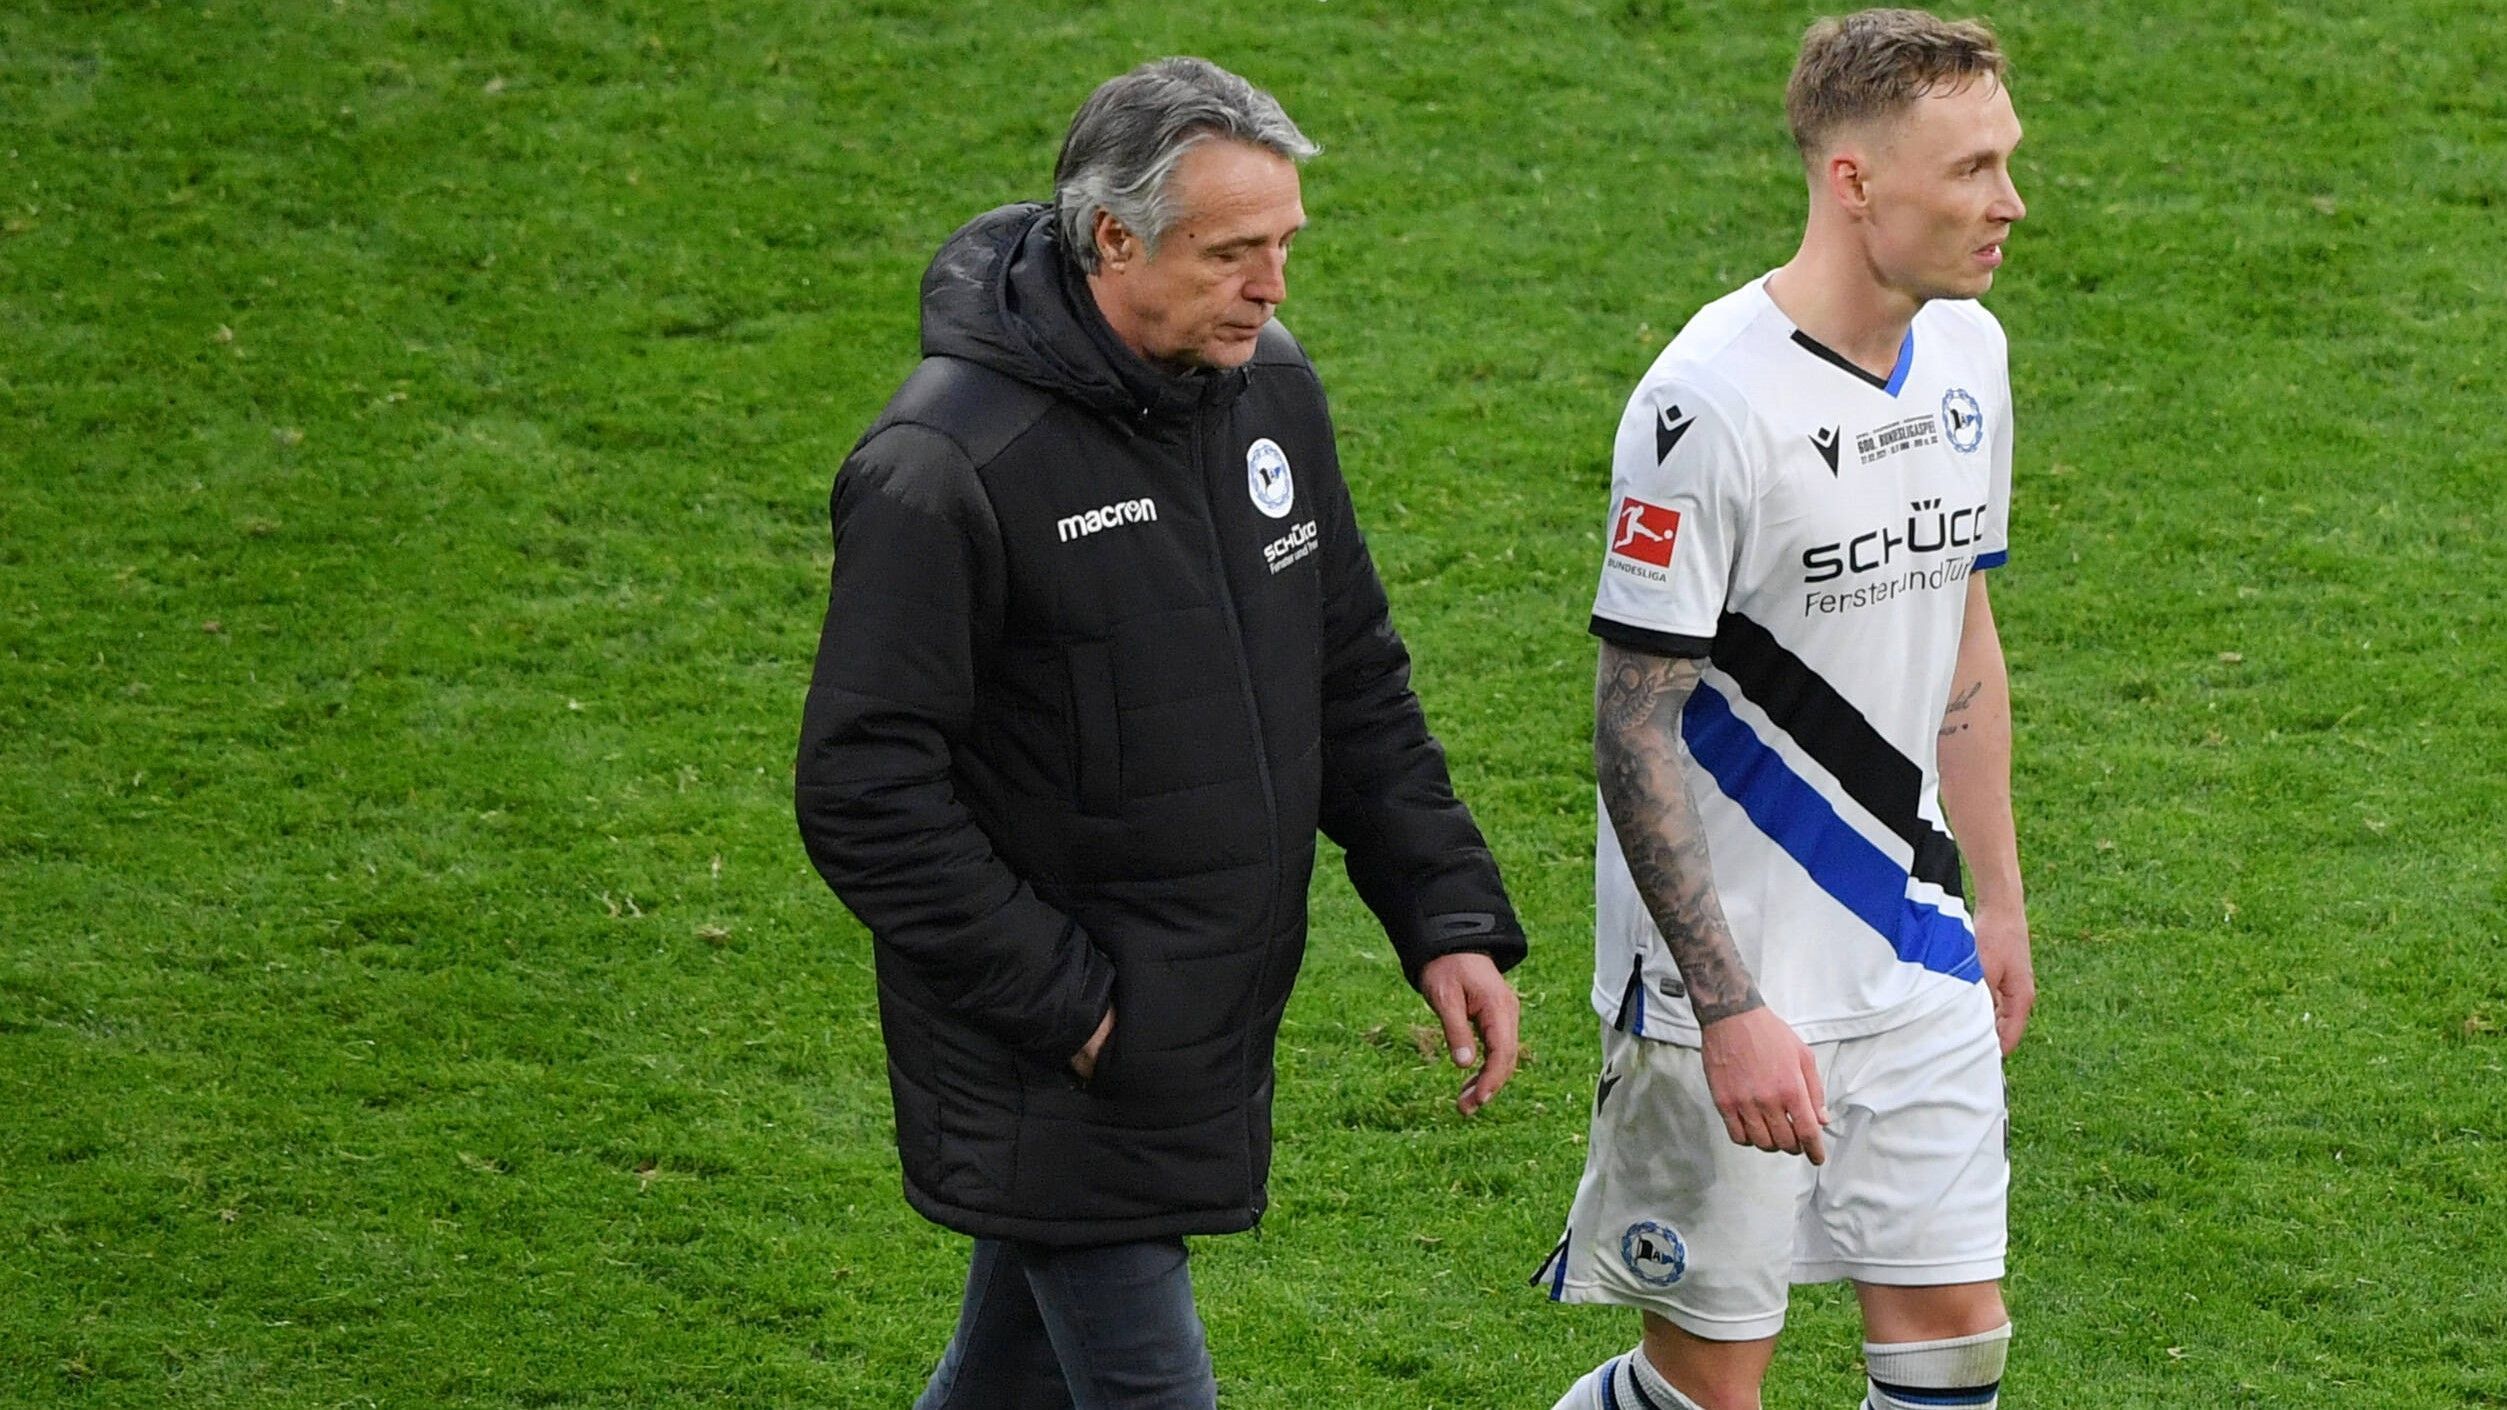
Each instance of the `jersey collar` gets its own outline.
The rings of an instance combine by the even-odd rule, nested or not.
[[[1797,345],[1817,357],[1849,373],[1862,381],[1894,398],[1901,392],[1911,369],[1915,343],[1914,331],[1911,324],[1901,344],[1892,372],[1886,379],[1881,378],[1797,328],[1791,334],[1791,340]]]

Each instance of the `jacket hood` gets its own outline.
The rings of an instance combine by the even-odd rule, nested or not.
[[[923,355],[962,358],[1125,421],[1182,417],[1205,403],[1222,404],[1241,392],[1246,374],[1240,369],[1173,374],[1157,369],[1130,351],[1107,325],[1077,265],[1064,257],[1049,204],[1027,202],[997,208],[965,224],[945,241],[925,272],[921,287],[921,350]]]

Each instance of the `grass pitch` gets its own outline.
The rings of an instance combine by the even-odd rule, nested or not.
[[[1156,6],[423,3],[68,5],[29,0],[0,13],[0,1246],[0,1404],[125,1406],[904,1405],[947,1334],[963,1252],[898,1199],[864,938],[806,869],[788,819],[788,756],[823,593],[826,478],[913,356],[915,278],[940,237],[987,205],[1040,194],[1062,123],[1096,80],[1157,53],[1201,52],[1270,86],[1320,142],[1287,313],[1333,388],[1345,459],[1437,723],[1536,938],[1521,983],[1535,1058],[1495,1108],[1461,1122],[1381,939],[1335,879],[1285,1035],[1275,1207],[1261,1237],[1202,1241],[1196,1267],[1230,1407],[1534,1406],[1634,1335],[1626,1315],[1549,1306],[1523,1286],[1573,1191],[1589,1080],[1589,604],[1613,420],[1632,380],[1692,308],[1789,254],[1800,196],[1776,101],[1804,9],[1558,2],[1439,10],[1334,0],[1236,13]],[[1992,303],[2012,333],[2021,429],[2013,563],[1996,581],[2020,724],[2019,792],[2044,1006],[2014,1064],[2015,1406],[2507,1406],[2504,712],[2502,34],[2480,5],[2430,0],[2314,12],[2171,3],[1993,9],[2017,62],[2026,222]],[[1833,1290],[1801,1295],[1771,1406],[1849,1405],[1857,1389],[1851,1306]]]

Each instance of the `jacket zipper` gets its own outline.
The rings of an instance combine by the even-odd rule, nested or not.
[[[1229,638],[1238,668],[1239,685],[1252,731],[1252,742],[1268,827],[1271,874],[1262,926],[1266,943],[1276,911],[1281,873],[1278,805],[1259,705],[1252,678],[1252,667],[1229,577],[1225,548],[1216,523],[1218,497],[1209,485],[1203,448],[1205,437],[1203,413],[1196,411],[1193,422],[1192,461],[1209,509],[1204,518],[1213,553],[1216,584],[1227,621]],[[1267,942],[1264,966],[1269,964]]]
[[[1263,721],[1252,678],[1252,667],[1229,578],[1229,564],[1216,521],[1220,496],[1210,483],[1204,449],[1206,437],[1205,412],[1197,408],[1192,418],[1191,461],[1207,504],[1205,522],[1211,543],[1216,582],[1238,668],[1240,688],[1247,709],[1256,766],[1264,803],[1271,871],[1260,930],[1261,954],[1249,999],[1257,1005],[1263,1001],[1276,938],[1272,935],[1282,877],[1282,855],[1277,798],[1269,761]],[[1239,1087],[1249,1092],[1250,1043],[1241,1060]],[[1245,1150],[1247,1183],[1250,1188],[1251,1130]],[[1257,1210],[1254,1223],[1258,1232],[1261,1215]]]

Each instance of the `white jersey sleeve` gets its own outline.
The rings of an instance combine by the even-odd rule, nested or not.
[[[2009,503],[2012,483],[2014,425],[2006,340],[1997,319],[1979,307],[1975,311],[1991,331],[2000,374],[1995,383],[1999,403],[1990,408],[1988,430],[1989,506],[1973,566],[1979,571],[2002,567],[2008,560]]]
[[[1729,416],[1695,381],[1656,376],[1639,385],[1621,418],[1614,446],[1611,509],[1604,536],[1605,551],[1590,629],[1614,644],[1665,655],[1706,656],[1731,590],[1734,564],[1742,552],[1753,511],[1754,483],[1741,435]]]

